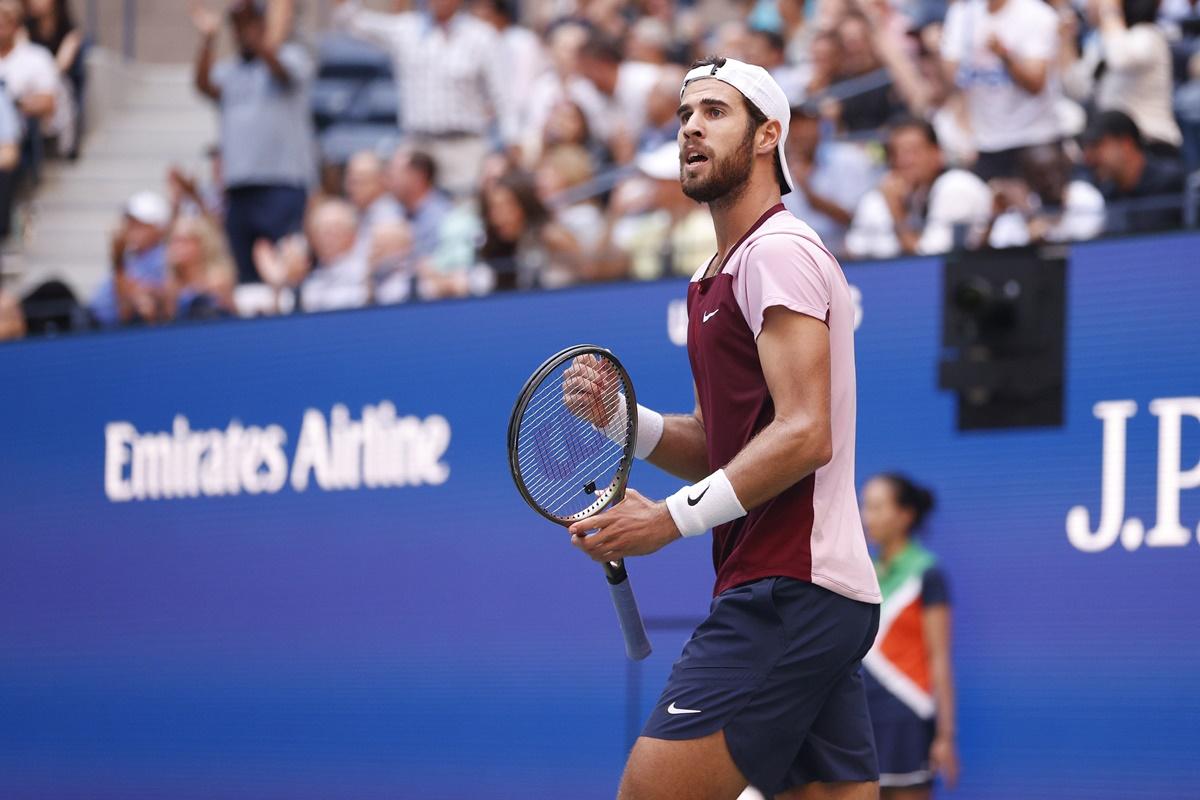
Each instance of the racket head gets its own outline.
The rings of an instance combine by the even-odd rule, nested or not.
[[[599,346],[585,344],[566,348],[547,359],[526,381],[513,408],[508,429],[509,466],[515,483],[523,498],[535,511],[556,524],[569,525],[621,500],[629,478],[637,432],[636,396],[627,371],[613,353]],[[614,423],[624,411],[624,425]],[[582,393],[575,388],[581,385],[590,387]]]

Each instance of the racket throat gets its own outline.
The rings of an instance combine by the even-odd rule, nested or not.
[[[617,585],[622,583],[628,579],[628,574],[622,559],[617,561],[604,562],[603,565],[608,583],[612,585]]]

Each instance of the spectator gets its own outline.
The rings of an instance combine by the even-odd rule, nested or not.
[[[364,10],[357,0],[336,0],[334,22],[350,34],[378,43],[392,54],[398,83],[400,115],[413,146],[430,153],[437,163],[440,186],[456,196],[465,196],[474,191],[481,164],[490,149],[490,126],[493,119],[505,144],[517,144],[515,105],[510,95],[508,68],[495,60],[503,44],[493,26],[461,10],[462,0],[430,0],[427,12],[382,13]]]
[[[19,0],[0,0],[0,81],[24,117],[39,122],[41,135],[54,136],[69,130],[70,109],[63,109],[60,100],[64,90],[53,55],[45,48],[28,40],[23,34],[24,13]]]
[[[560,22],[546,34],[550,69],[542,74],[530,87],[526,104],[527,114],[520,133],[522,154],[527,164],[535,163],[540,154],[547,121],[555,107],[564,101],[571,100],[577,102],[590,99],[598,109],[600,99],[594,89],[575,73],[579,51],[589,34],[584,26],[574,22]]]
[[[84,77],[82,53],[83,47],[83,35],[75,25],[68,0],[25,0],[26,17],[25,24],[31,41],[46,48],[53,55],[65,89],[65,100],[69,103],[71,110],[70,118],[77,123],[81,115]],[[77,146],[78,138],[76,133],[69,144]],[[75,154],[74,149],[67,149],[71,154]]]
[[[549,69],[549,62],[541,41],[534,32],[516,23],[516,0],[474,0],[473,10],[476,15],[495,29],[500,40],[502,55],[501,60],[506,66],[506,79],[515,87],[520,87],[520,91],[514,93],[513,104],[515,119],[524,119],[528,111],[528,87],[533,86],[536,80]]]
[[[99,287],[90,307],[93,319],[102,326],[157,321],[163,317],[162,290],[166,280],[166,253],[163,239],[170,222],[170,209],[166,200],[154,192],[144,191],[133,196],[125,206],[120,224],[112,238],[110,253],[113,277]]]
[[[999,217],[994,221],[988,240],[992,247],[1024,246],[1030,243],[1083,241],[1094,238],[1103,232],[1105,220],[1105,205],[1103,197],[1096,187],[1082,179],[1071,179],[1074,166],[1060,144],[1048,144],[1027,148],[1019,157],[1020,178],[1014,179],[994,179],[992,183]]]
[[[804,76],[802,72],[787,62],[786,55],[786,42],[781,34],[773,30],[751,29],[747,38],[747,57],[748,62],[765,68],[782,88],[792,104],[800,102],[804,95]]]
[[[854,144],[822,139],[823,122],[813,106],[799,106],[792,109],[788,140],[786,144],[787,160],[796,190],[783,196],[783,203],[791,213],[811,226],[828,248],[835,252],[843,252],[845,234],[855,209],[864,196],[878,181],[878,171],[861,147]]]
[[[842,58],[842,48],[840,39],[833,32],[823,31],[813,36],[811,47],[811,67],[804,94],[807,102],[818,102],[826,92],[837,80]]]
[[[607,144],[617,163],[626,163],[633,158],[636,151],[637,135],[644,127],[647,99],[659,76],[659,68],[651,64],[623,61],[617,42],[595,31],[580,49],[578,66],[579,72],[599,95],[602,103],[599,114],[589,117],[589,126]]]
[[[308,188],[315,179],[316,153],[308,97],[315,66],[302,46],[286,39],[288,30],[268,30],[266,5],[260,0],[235,0],[229,13],[238,51],[238,56],[213,64],[220,17],[199,3],[192,8],[192,19],[202,38],[195,65],[195,83],[197,90],[220,105],[221,163],[226,193],[225,227],[241,281],[258,281],[253,258],[254,243],[262,237],[274,241],[301,229]],[[282,9],[292,0],[272,0]]]
[[[1093,96],[1096,110],[1120,110],[1130,116],[1143,134],[1146,149],[1157,155],[1178,156],[1182,135],[1172,111],[1172,56],[1166,33],[1156,24],[1160,0],[1091,0],[1086,8],[1097,31],[1087,38],[1084,53],[1080,56],[1071,25],[1064,26],[1063,54],[1065,87],[1078,100],[1084,102]],[[1069,14],[1068,20],[1076,20],[1075,14]]]
[[[372,238],[368,261],[369,277],[368,286],[371,302],[383,304],[393,304],[407,301],[415,296],[414,285],[418,278],[413,251],[413,239],[411,226],[401,218],[382,221],[376,228]]]
[[[662,66],[667,63],[672,44],[670,27],[663,21],[653,17],[641,17],[630,26],[626,48],[626,57],[628,61]]]
[[[422,151],[397,151],[390,162],[388,179],[392,195],[399,201],[412,228],[413,243],[412,247],[413,255],[418,261],[432,256],[438,248],[442,224],[453,207],[452,201],[437,187],[438,167],[432,156]]]
[[[1111,233],[1132,233],[1174,229],[1182,226],[1182,193],[1185,181],[1185,175],[1179,160],[1157,157],[1147,153],[1139,129],[1129,116],[1119,110],[1098,113],[1084,134],[1085,159],[1096,178],[1108,206],[1106,232]]]
[[[544,286],[544,280],[552,289],[566,275],[573,275],[578,265],[580,251],[577,243],[568,231],[555,221],[551,213],[539,199],[533,180],[525,173],[514,171],[502,177],[496,184],[485,188],[481,196],[481,206],[486,236],[479,251],[479,259],[493,271],[496,290],[525,289]]]
[[[1186,171],[1191,172],[1200,167],[1200,52],[1192,55],[1189,61],[1189,80],[1181,85],[1175,92],[1174,104],[1177,117],[1183,131],[1183,154]]]
[[[604,226],[604,217],[597,203],[590,199],[577,200],[564,205],[561,200],[563,193],[585,186],[593,177],[591,161],[586,150],[576,146],[562,146],[549,151],[545,156],[535,175],[539,197],[546,206],[555,209],[556,218],[574,238],[584,252],[592,252],[599,246]]]
[[[865,15],[855,10],[846,14],[837,27],[837,35],[840,42],[841,60],[836,79],[839,83],[853,81],[854,93],[840,99],[838,116],[842,129],[851,132],[873,130],[881,127],[903,107],[876,50],[874,29]]]
[[[21,123],[19,113],[5,90],[0,86],[0,241],[8,237],[11,230],[13,201],[16,185],[16,177],[20,163]]]
[[[4,289],[0,289],[0,341],[5,341],[23,338],[27,331],[26,323],[21,304],[17,297]]]
[[[608,278],[629,276],[638,279],[654,279],[669,276],[692,275],[717,249],[716,237],[708,211],[684,195],[680,181],[679,145],[669,142],[653,152],[640,155],[635,163],[642,177],[622,185],[615,194],[609,210],[605,237],[606,247],[597,262],[598,273],[590,277]]]
[[[210,319],[231,316],[234,310],[233,293],[236,282],[236,272],[221,233],[211,220],[200,216],[185,216],[177,219],[171,228],[166,247],[168,274],[166,290],[166,304],[168,316],[175,319],[192,320]]]
[[[686,71],[681,67],[671,65],[661,68],[659,79],[652,88],[647,98],[646,115],[646,122],[640,136],[638,148],[639,153],[652,151],[664,144],[676,141],[680,126],[676,111],[679,104],[679,88],[682,84]]]
[[[355,154],[347,163],[344,183],[346,196],[358,212],[359,220],[358,246],[364,256],[368,253],[376,228],[383,223],[402,219],[405,214],[401,205],[388,191],[384,163],[374,152],[364,151]]]
[[[255,244],[255,261],[263,281],[275,290],[277,295],[299,285],[302,309],[306,311],[319,311],[359,307],[366,304],[368,297],[368,273],[367,254],[359,252],[356,246],[357,232],[357,219],[354,206],[342,199],[327,199],[318,202],[309,215],[307,226],[307,247],[302,237],[288,237],[275,246],[264,238]],[[312,260],[316,265],[309,269]]]
[[[314,267],[301,286],[301,304],[305,311],[314,311],[356,307],[366,304],[368,268],[367,255],[356,250],[358,222],[353,205],[341,200],[325,200],[316,206],[311,216],[308,235],[315,262]]]
[[[857,208],[846,238],[846,251],[856,258],[884,258],[905,254],[933,254],[946,252],[955,244],[977,244],[991,216],[993,197],[986,184],[976,176],[962,169],[945,169],[943,156],[933,129],[927,122],[905,117],[890,126],[887,145],[889,168],[876,189],[865,195]]]
[[[1017,174],[1017,155],[1023,147],[1054,142],[1062,136],[1055,103],[1062,96],[1057,77],[1058,16],[1043,0],[961,0],[950,5],[940,40],[945,69],[954,76],[956,85],[965,95],[978,159],[974,169],[984,180]]]
[[[210,146],[205,152],[209,165],[210,174],[208,180],[204,182],[177,166],[173,166],[169,169],[167,178],[170,199],[174,217],[185,215],[202,215],[219,224],[223,224],[225,214],[220,153],[219,146]]]
[[[613,160],[611,152],[605,143],[593,136],[588,117],[581,106],[572,99],[563,99],[554,105],[547,116],[538,152],[542,153],[559,146],[580,146],[586,149],[597,164],[604,165],[611,164]],[[676,89],[676,108],[677,106],[677,87]]]

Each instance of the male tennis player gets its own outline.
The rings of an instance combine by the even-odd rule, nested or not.
[[[877,633],[880,593],[861,527],[854,486],[855,390],[852,301],[840,266],[810,227],[784,210],[780,196],[793,188],[784,153],[790,109],[784,92],[765,70],[729,58],[700,62],[686,76],[681,93],[680,171],[683,190],[691,199],[709,204],[719,252],[695,274],[688,288],[688,349],[698,403],[692,415],[664,416],[639,406],[637,455],[693,483],[657,504],[630,490],[623,503],[570,527],[573,542],[598,561],[648,554],[679,538],[712,530],[716,583],[710,613],[689,641],[629,758],[618,796],[623,800],[733,800],[750,784],[777,798],[878,798],[878,767],[859,664]],[[599,396],[605,378],[580,368],[574,376]]]

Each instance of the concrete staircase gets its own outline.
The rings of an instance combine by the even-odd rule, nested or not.
[[[17,252],[5,254],[4,271],[16,273],[22,292],[52,277],[64,280],[84,303],[110,272],[108,260],[110,235],[119,220],[123,203],[135,192],[148,189],[166,193],[166,172],[173,163],[204,177],[208,176],[202,150],[216,139],[216,116],[210,104],[193,92],[190,67],[182,64],[127,64],[110,52],[96,49],[89,60],[89,128],[79,161],[49,161],[23,225],[18,224],[20,239],[9,246]]]

